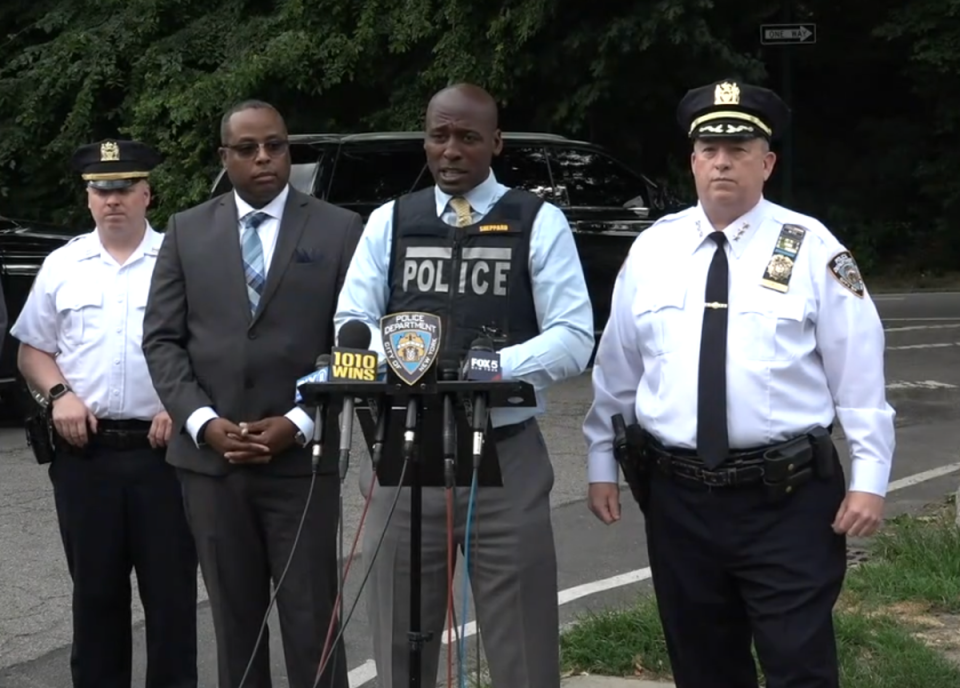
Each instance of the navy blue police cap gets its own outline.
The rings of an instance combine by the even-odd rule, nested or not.
[[[689,90],[679,103],[677,110],[677,122],[690,139],[722,138],[763,138],[770,140],[778,138],[789,124],[790,110],[780,97],[771,90],[731,79],[727,79]]]
[[[88,186],[103,190],[125,189],[148,177],[151,171],[162,162],[162,156],[150,146],[141,142],[129,140],[108,139],[98,142],[84,145],[78,148],[72,158],[73,167],[81,174],[82,179],[86,181]]]

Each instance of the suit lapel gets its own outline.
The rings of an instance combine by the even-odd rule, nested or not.
[[[213,227],[214,239],[214,245],[223,251],[224,257],[223,264],[226,272],[225,279],[230,289],[235,292],[236,297],[228,299],[232,303],[237,303],[244,319],[249,320],[250,316],[250,311],[239,235],[237,210],[231,193],[223,197],[215,210]]]
[[[298,245],[309,214],[307,207],[307,197],[291,188],[284,208],[283,215],[278,231],[275,250],[268,271],[267,279],[257,312],[254,316],[254,322],[258,319],[274,295],[292,259],[295,250]]]

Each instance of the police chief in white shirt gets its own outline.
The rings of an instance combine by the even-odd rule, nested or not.
[[[163,237],[145,219],[151,196],[148,175],[161,159],[151,147],[136,141],[108,140],[78,148],[72,162],[86,183],[88,204],[97,228],[71,240],[46,257],[11,335],[20,341],[18,366],[27,383],[50,404],[54,441],[49,471],[68,569],[73,582],[73,636],[71,667],[73,688],[131,688],[131,570],[135,571],[146,624],[146,688],[197,688],[197,560],[174,468],[165,462],[165,447],[171,435],[171,421],[155,392],[141,348],[143,316],[155,263]]]
[[[699,200],[696,206],[661,219],[636,239],[616,281],[610,318],[600,341],[593,374],[594,400],[583,427],[588,450],[589,508],[608,525],[620,518],[618,467],[613,448],[615,413],[643,429],[646,500],[643,507],[652,577],[677,688],[745,687],[758,685],[750,644],[753,639],[768,688],[837,688],[838,672],[832,613],[846,571],[846,537],[871,535],[881,521],[894,448],[894,412],[885,399],[883,328],[852,255],[820,221],[765,200],[762,190],[777,160],[769,145],[788,126],[789,110],[775,93],[729,79],[689,91],[678,106],[678,120],[693,143],[691,165]],[[853,461],[848,483],[828,434],[836,420],[842,425]]]

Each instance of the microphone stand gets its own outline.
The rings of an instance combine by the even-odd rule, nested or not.
[[[422,487],[420,457],[417,449],[415,437],[420,415],[420,400],[415,396],[411,396],[408,402],[406,417],[403,447],[404,458],[410,470],[410,564],[411,568],[410,585],[410,629],[408,633],[409,649],[409,688],[418,688],[421,684],[422,651],[424,644],[430,641],[433,633],[421,631],[421,571],[422,527]]]

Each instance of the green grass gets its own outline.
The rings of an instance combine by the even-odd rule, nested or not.
[[[937,612],[960,613],[960,529],[955,526],[948,508],[941,512],[927,518],[900,517],[888,522],[886,528],[876,535],[870,549],[872,562],[849,574],[846,589],[860,602],[872,605],[890,604],[902,601],[926,602]]]
[[[934,686],[960,686],[960,661],[953,660],[918,636],[935,629],[942,631],[934,614],[960,612],[960,533],[949,514],[952,508],[927,519],[901,517],[890,521],[870,543],[870,560],[849,572],[846,588],[835,613],[842,683],[846,688],[930,688]],[[632,608],[591,613],[583,617],[561,636],[561,656],[564,674],[590,673],[603,675],[669,679],[670,667],[654,598],[645,593]],[[960,653],[960,616],[949,640],[957,643],[953,650]]]

